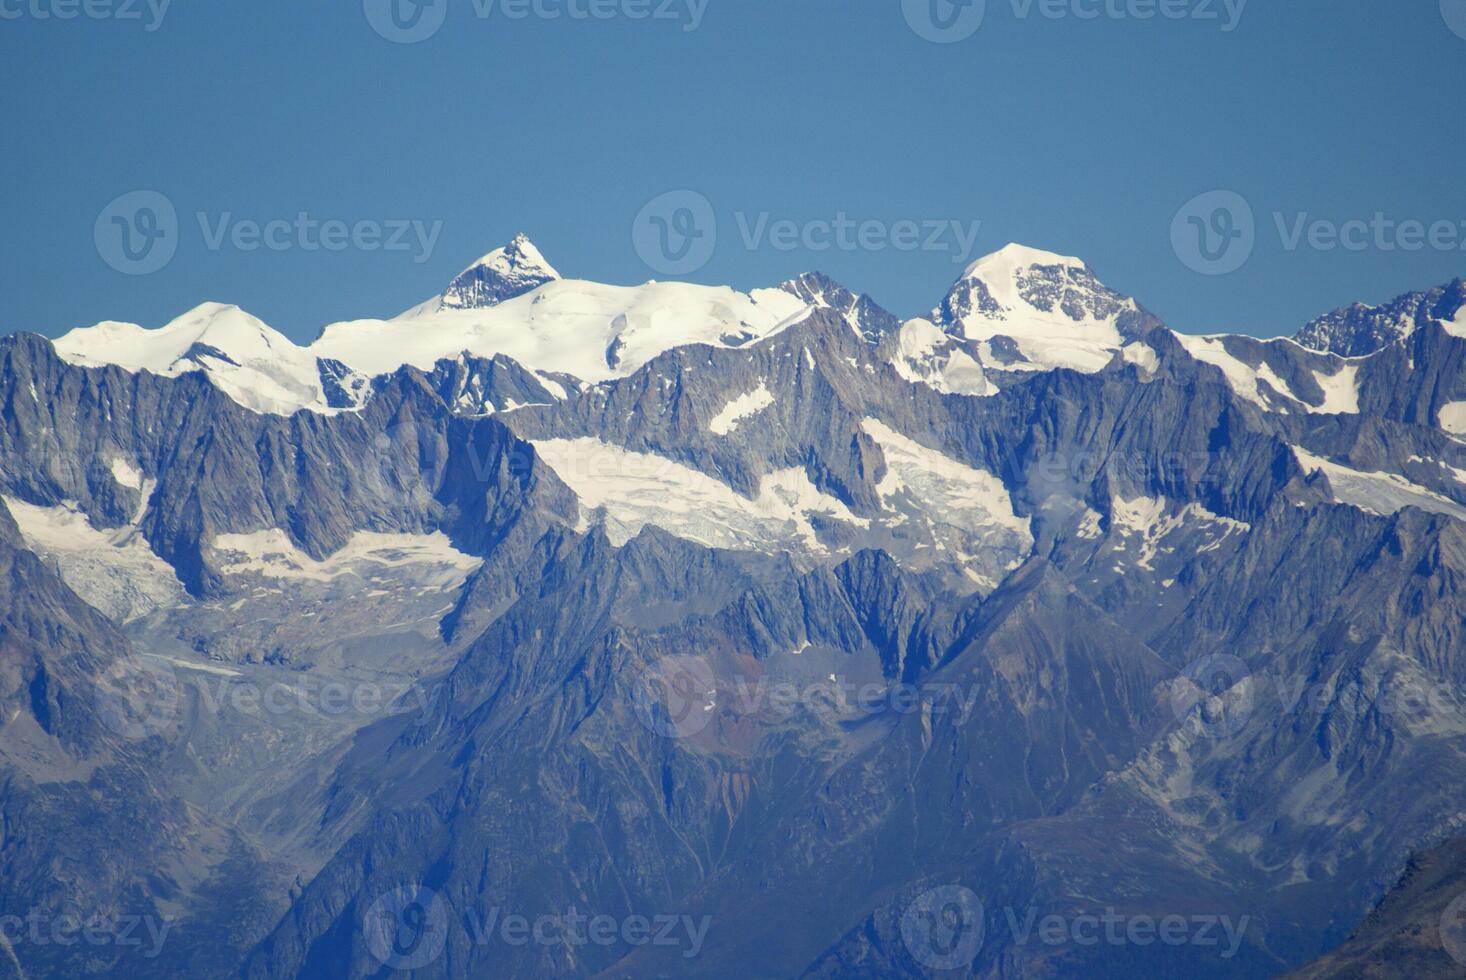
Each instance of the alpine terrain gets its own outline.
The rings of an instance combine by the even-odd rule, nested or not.
[[[1288,339],[1178,334],[1079,260],[1012,244],[973,263],[925,315],[904,320],[818,272],[752,292],[675,282],[618,286],[565,278],[523,235],[474,263],[435,296],[394,318],[334,323],[303,347],[238,307],[208,302],[157,328],[107,321],[50,339],[18,332],[0,344],[0,976],[35,977],[1272,977],[1416,977],[1466,974],[1466,780],[1466,280],[1324,315]]]

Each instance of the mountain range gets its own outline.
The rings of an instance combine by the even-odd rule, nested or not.
[[[303,347],[237,307],[206,302],[158,329],[109,321],[50,339],[18,332],[0,347],[0,942],[0,976],[247,977],[873,976],[1098,977],[1428,976],[1466,969],[1466,941],[1419,929],[1464,875],[1466,748],[1466,281],[1321,316],[1291,339],[1179,334],[1076,259],[1012,244],[971,264],[925,316],[904,320],[818,272],[751,292],[669,281],[622,287],[565,278],[521,235],[397,318],[334,323]],[[96,922],[97,941],[57,942],[56,922]]]

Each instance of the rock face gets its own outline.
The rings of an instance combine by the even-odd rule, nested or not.
[[[1412,857],[1400,879],[1350,937],[1336,949],[1286,976],[1298,980],[1367,976],[1381,979],[1458,976],[1466,965],[1466,933],[1463,929],[1466,888],[1466,841],[1456,838]]]
[[[1309,323],[1296,336],[1296,341],[1306,347],[1350,357],[1365,356],[1386,348],[1423,326],[1436,322],[1452,322],[1466,301],[1466,280],[1458,279],[1448,285],[1427,291],[1405,294],[1382,306],[1372,306],[1358,303],[1332,312]]]
[[[1351,943],[1309,969],[1343,971],[1392,947],[1378,925],[1437,902],[1398,891],[1361,927],[1414,853],[1461,832],[1466,759],[1466,335],[1457,283],[1295,341],[1177,336],[1077,260],[1012,246],[973,264],[929,318],[902,321],[817,273],[751,293],[674,283],[612,288],[560,279],[527,240],[515,239],[405,319],[336,325],[307,349],[224,307],[142,338],[166,368],[152,371],[111,328],[56,344],[27,334],[0,339],[0,914],[106,918],[111,942],[67,946],[5,931],[0,963],[27,976],[709,976],[1269,976]],[[265,409],[250,378],[315,377],[295,409]],[[1444,967],[1427,929],[1397,961]],[[122,917],[161,933],[158,943],[122,944]],[[375,346],[410,334],[437,358]]]
[[[560,275],[544,258],[526,236],[520,234],[504,247],[491,252],[454,278],[441,297],[440,308],[454,310],[486,308],[528,292],[546,283],[559,279]]]

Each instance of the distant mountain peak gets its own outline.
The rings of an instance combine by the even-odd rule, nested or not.
[[[842,314],[853,329],[870,343],[877,343],[882,336],[900,329],[900,320],[863,294],[857,294],[825,274],[817,271],[810,271],[780,284],[779,289],[796,297],[813,308],[830,308]]]
[[[1058,266],[1077,269],[1088,269],[1087,265],[1080,259],[1034,248],[1016,243],[1009,243],[998,250],[983,256],[969,265],[964,273],[963,278],[1007,277],[1021,269],[1037,266]]]
[[[1429,322],[1454,323],[1461,309],[1466,306],[1466,279],[1458,279],[1448,284],[1428,291],[1407,293],[1379,306],[1356,302],[1317,318],[1303,327],[1293,339],[1302,346],[1347,357],[1366,356],[1391,345]]]
[[[527,236],[520,233],[504,246],[488,253],[455,277],[441,297],[438,309],[478,309],[494,306],[506,300],[526,293],[546,283],[562,278]]]
[[[995,338],[1011,338],[1029,363],[1044,367],[1069,367],[1078,370],[1098,370],[1124,342],[1116,326],[1121,315],[1138,308],[1134,301],[1103,285],[1083,260],[1012,243],[970,264],[929,318],[945,332],[967,340],[991,341]]]

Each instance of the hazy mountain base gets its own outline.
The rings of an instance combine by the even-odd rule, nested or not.
[[[1455,839],[1413,857],[1400,881],[1342,945],[1317,960],[1287,975],[1295,980],[1396,980],[1459,977],[1466,971],[1466,932],[1461,931],[1466,903],[1466,841]]]

